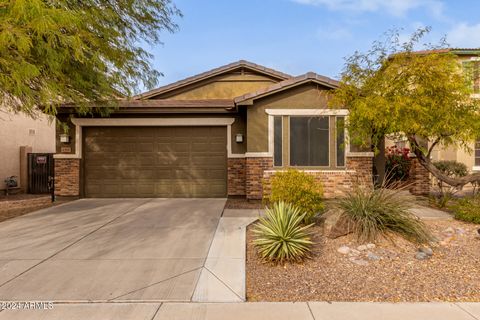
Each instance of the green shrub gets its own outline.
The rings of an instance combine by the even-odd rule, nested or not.
[[[342,210],[342,214],[352,223],[354,231],[360,242],[368,242],[375,241],[381,235],[385,236],[390,232],[395,233],[412,242],[419,243],[427,243],[434,239],[424,223],[417,217],[410,212],[411,204],[414,201],[412,196],[400,190],[381,188],[376,189],[370,188],[364,188],[356,187],[344,198],[337,200],[337,206]]]
[[[287,261],[300,261],[310,255],[310,249],[312,244],[311,235],[308,230],[313,224],[306,225],[302,224],[305,214],[298,208],[283,202],[274,203],[272,208],[267,208],[265,217],[260,218],[259,222],[255,227],[253,231],[256,236],[254,242],[262,258],[266,261],[277,262],[281,263]]]
[[[450,206],[450,209],[453,211],[455,219],[473,223],[480,224],[480,196],[477,196],[458,199],[454,205]]]
[[[450,177],[462,177],[467,175],[468,171],[467,167],[464,163],[458,162],[454,160],[444,160],[440,161],[437,161],[433,163],[435,167],[439,170],[444,174]],[[457,188],[446,185],[440,180],[436,179],[439,191],[439,195],[432,199],[434,204],[435,205],[440,208],[445,208],[449,202],[453,199],[454,195],[458,190]]]
[[[468,171],[467,167],[464,163],[458,162],[454,160],[441,160],[443,161],[439,161],[433,162],[434,166],[443,173],[451,177],[462,177],[467,175]]]
[[[299,208],[305,214],[304,223],[308,224],[313,222],[316,216],[322,212],[324,208],[322,187],[320,183],[316,182],[314,177],[306,173],[292,169],[276,172],[270,179],[270,193],[263,198],[268,203],[285,202]]]

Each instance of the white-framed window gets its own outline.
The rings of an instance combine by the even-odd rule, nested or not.
[[[344,169],[346,164],[346,156],[349,149],[346,139],[347,131],[345,127],[345,123],[348,116],[348,109],[285,109],[267,109],[264,111],[268,114],[269,150],[269,154],[273,157],[274,167],[281,167],[285,168],[292,167],[300,169],[318,170],[331,169]]]
[[[474,153],[475,159],[474,163],[475,167],[479,167],[480,169],[480,140],[477,140],[475,143],[475,148]]]

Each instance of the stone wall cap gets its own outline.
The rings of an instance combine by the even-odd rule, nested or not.
[[[346,155],[346,157],[374,157],[374,152],[348,152]]]

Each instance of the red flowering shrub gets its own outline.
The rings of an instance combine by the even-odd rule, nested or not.
[[[386,171],[388,179],[394,181],[404,181],[408,179],[411,166],[411,162],[409,157],[410,149],[408,148],[399,148],[396,146],[393,146],[386,148],[385,152],[386,160]]]

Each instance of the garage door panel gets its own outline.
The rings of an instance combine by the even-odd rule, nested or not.
[[[152,142],[143,142],[137,143],[137,152],[142,152],[151,153],[154,148],[155,144],[152,140]]]
[[[114,142],[112,142],[113,147],[115,152],[137,152],[139,151],[138,144],[132,141],[133,142],[125,143],[118,143],[118,141]]]
[[[91,127],[84,129],[85,193],[86,197],[226,197],[226,127]]]

